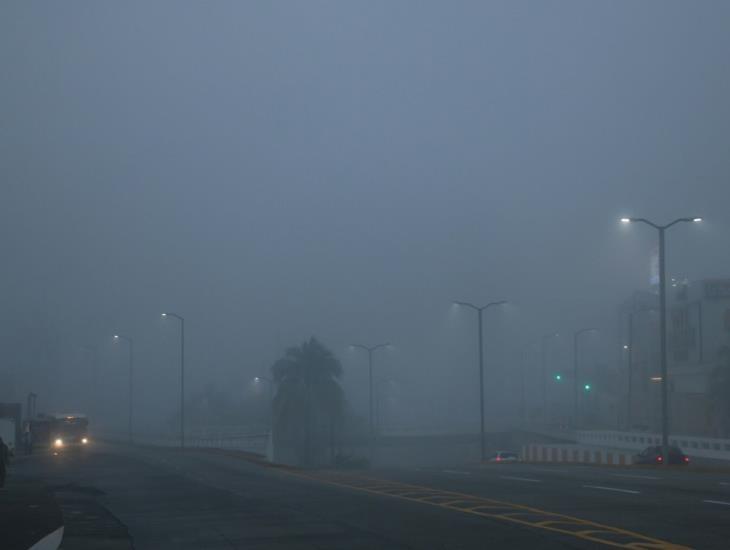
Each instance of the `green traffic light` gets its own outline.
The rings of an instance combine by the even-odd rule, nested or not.
[[[590,391],[592,388],[590,384],[585,384],[584,386],[584,390],[586,391]]]
[[[556,374],[554,378],[555,378],[556,381],[561,381],[562,379],[562,375],[560,374]]]

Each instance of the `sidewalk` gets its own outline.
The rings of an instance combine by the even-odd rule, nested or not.
[[[6,550],[27,550],[44,537],[62,527],[63,523],[62,514],[52,495],[42,483],[16,478],[9,472],[5,487],[0,490],[0,547]]]

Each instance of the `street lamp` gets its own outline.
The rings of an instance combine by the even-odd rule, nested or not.
[[[373,352],[381,348],[389,347],[391,344],[386,342],[373,346],[368,346],[360,344],[351,344],[351,348],[357,348],[365,350],[368,354],[369,376],[369,424],[371,439],[374,437],[374,423],[373,390]]]
[[[640,309],[632,309],[628,315],[628,331],[629,343],[624,345],[623,349],[627,351],[627,369],[628,373],[627,404],[627,428],[630,432],[633,421],[633,377],[635,350],[634,337],[634,318],[637,313],[641,313],[656,312],[655,308],[644,308]]]
[[[470,303],[457,301],[453,304],[470,308],[478,312],[478,347],[479,369],[479,386],[480,408],[480,453],[482,462],[486,459],[485,429],[484,418],[484,370],[483,347],[483,311],[491,307],[502,305],[508,303],[504,300],[489,303],[480,307]]]
[[[382,407],[381,403],[382,399],[383,387],[387,385],[396,383],[396,380],[389,378],[379,380],[376,384],[375,399],[375,416],[376,432],[379,436],[381,432],[382,414]]]
[[[260,376],[256,376],[253,380],[254,384],[258,385],[262,382],[266,382],[269,388],[268,394],[269,400],[269,412],[270,430],[273,434],[273,405],[274,387],[274,383],[273,379],[266,377]]]
[[[172,317],[180,321],[180,406],[180,447],[184,449],[185,445],[185,368],[185,321],[183,317],[177,314],[170,312],[160,314],[163,318]]]
[[[585,328],[579,330],[574,333],[574,378],[573,382],[574,396],[574,404],[573,421],[574,429],[577,429],[578,425],[578,405],[579,401],[578,380],[578,340],[581,335],[590,332],[599,330],[595,328]]]
[[[117,334],[115,334],[113,339],[117,342],[122,340],[128,343],[129,367],[128,398],[128,439],[131,444],[132,441],[132,418],[133,396],[133,359],[134,355],[133,346],[133,339],[129,337]]]
[[[659,237],[659,267],[660,337],[660,364],[662,381],[661,389],[662,448],[663,464],[669,464],[669,429],[668,406],[668,389],[666,323],[666,283],[665,260],[665,230],[679,223],[701,222],[703,218],[695,216],[679,218],[665,225],[658,225],[644,218],[621,218],[621,223],[643,223],[652,227],[658,231]]]
[[[542,369],[541,373],[542,383],[543,416],[543,421],[548,422],[548,411],[546,367],[547,361],[547,347],[548,341],[559,336],[559,333],[550,333],[542,336]]]

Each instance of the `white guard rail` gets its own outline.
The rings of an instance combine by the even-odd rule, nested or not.
[[[576,439],[579,444],[640,451],[651,445],[661,445],[661,435],[653,432],[629,432],[602,430],[580,430],[575,432]],[[678,447],[686,454],[690,456],[722,460],[730,460],[730,439],[724,439],[678,435],[670,435],[670,444]]]
[[[542,445],[532,444],[523,446],[522,455],[522,460],[529,462],[583,463],[621,466],[633,464],[633,452],[624,450],[576,445]]]

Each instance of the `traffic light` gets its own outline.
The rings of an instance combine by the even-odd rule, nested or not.
[[[584,389],[586,392],[590,392],[592,388],[592,385],[588,383],[584,384]]]
[[[559,373],[558,373],[554,375],[554,377],[555,381],[559,382],[562,381],[562,375]]]

